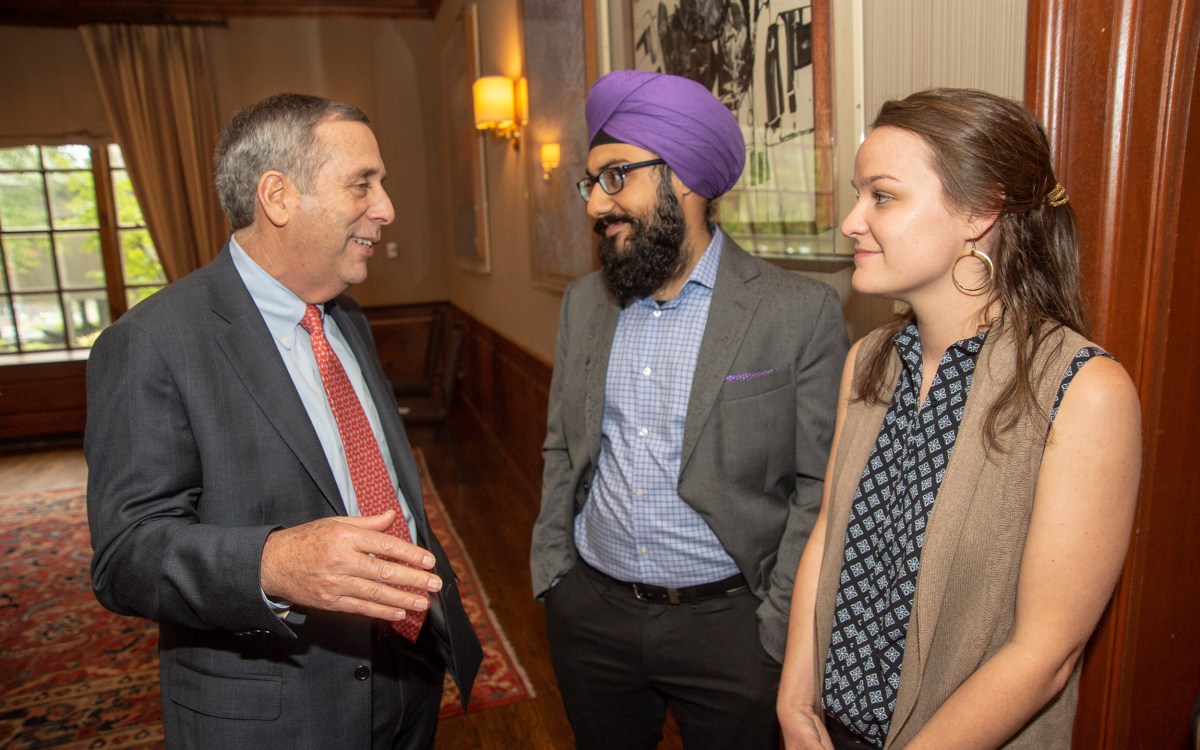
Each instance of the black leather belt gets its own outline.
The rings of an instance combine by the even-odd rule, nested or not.
[[[748,589],[743,575],[738,574],[722,580],[698,585],[675,588],[620,581],[584,563],[585,568],[604,580],[623,588],[628,588],[639,601],[648,603],[673,605],[697,602],[702,600],[735,595]]]
[[[874,744],[860,737],[856,733],[845,726],[835,717],[827,712],[824,716],[824,722],[832,743],[836,750],[878,750]]]

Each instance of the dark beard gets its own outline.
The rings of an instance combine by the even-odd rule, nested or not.
[[[603,238],[600,244],[599,256],[607,285],[622,308],[634,300],[647,297],[683,272],[688,261],[682,250],[684,235],[684,216],[669,181],[664,179],[659,184],[653,220],[647,221],[631,216],[608,216],[597,221],[594,228]],[[614,221],[629,221],[629,232],[623,247],[618,247],[618,237],[603,237],[606,225]]]

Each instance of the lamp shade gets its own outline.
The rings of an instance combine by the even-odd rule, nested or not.
[[[477,129],[484,130],[511,126],[515,120],[514,107],[514,87],[512,79],[502,76],[485,76],[476,80],[473,86],[474,118]]]
[[[515,87],[515,118],[521,126],[527,125],[529,121],[529,104],[528,81],[526,77],[523,76],[516,80]]]
[[[542,143],[540,151],[540,156],[544,172],[548,173],[559,166],[561,154],[560,143]]]

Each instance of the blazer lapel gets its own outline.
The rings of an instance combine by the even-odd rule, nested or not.
[[[926,525],[926,537],[920,559],[920,571],[907,633],[901,673],[908,679],[902,679],[892,719],[893,730],[904,725],[915,709],[943,610],[942,606],[964,527],[976,497],[980,479],[980,466],[972,467],[964,460],[950,460]],[[987,412],[999,393],[1003,380],[989,376],[993,362],[1012,362],[1016,355],[1011,340],[1001,328],[990,335],[979,355],[965,412],[958,430],[959,440],[966,442],[974,435],[982,435]]]
[[[607,371],[612,343],[619,314],[619,310],[605,290],[598,308],[596,322],[587,333],[585,373],[586,390],[585,405],[586,434],[589,446],[589,454],[595,461],[600,453],[602,423],[605,401],[605,394]]]
[[[227,246],[208,267],[211,308],[228,325],[214,336],[216,341],[241,379],[250,395],[311,477],[335,512],[344,516],[346,510],[323,450],[285,365],[280,357],[263,354],[275,352],[275,342],[235,267]]]
[[[725,378],[728,374],[760,302],[759,296],[747,288],[747,282],[759,274],[747,254],[730,239],[726,237],[717,274],[704,335],[700,348],[685,420],[680,472],[685,471],[702,430],[710,415]]]

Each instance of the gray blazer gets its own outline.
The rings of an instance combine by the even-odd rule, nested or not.
[[[761,642],[768,653],[782,662],[792,589],[799,558],[820,508],[824,473],[833,430],[840,373],[848,345],[839,298],[829,286],[791,273],[749,255],[726,237],[686,414],[678,490],[681,497],[704,517],[762,602],[758,614]],[[579,560],[573,537],[574,520],[588,497],[599,456],[609,354],[619,310],[598,272],[573,283],[564,296],[549,403],[541,511],[533,532],[531,564],[534,595],[540,599],[555,580],[566,574]],[[730,375],[765,373],[729,381]]]
[[[159,621],[164,722],[171,747],[269,747],[283,741],[290,747],[371,748],[371,622],[364,617],[317,611],[295,612],[284,622],[265,605],[259,585],[260,552],[269,531],[346,512],[323,450],[269,331],[226,250],[211,263],[139,304],[97,339],[88,364],[88,416],[84,448],[89,466],[88,509],[94,552],[92,570],[95,595],[109,610]],[[433,600],[430,617],[443,656],[466,701],[481,659],[480,646],[462,606],[452,569],[425,516],[417,467],[362,312],[348,297],[338,297],[330,311],[355,354],[379,414],[402,490],[415,516],[420,544],[434,552],[445,590]]]

